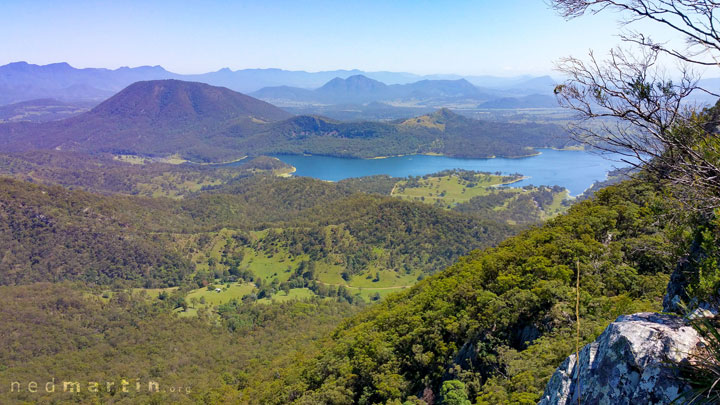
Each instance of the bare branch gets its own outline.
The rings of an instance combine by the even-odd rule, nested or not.
[[[720,2],[714,1],[684,0],[628,0],[624,1],[612,0],[552,0],[549,5],[567,19],[577,18],[587,13],[595,14],[607,9],[618,11],[624,14],[623,24],[628,25],[641,20],[650,20],[683,35],[688,49],[680,50],[671,48],[664,42],[655,41],[648,37],[631,33],[625,34],[622,39],[646,47],[656,49],[689,63],[707,66],[717,66],[720,59],[720,37],[716,28],[720,23],[715,13],[716,9],[720,8]]]
[[[556,96],[561,104],[577,112],[577,121],[571,124],[570,130],[574,137],[599,149],[620,154],[627,163],[643,168],[647,172],[678,185],[684,201],[703,213],[710,214],[720,203],[720,105],[701,112],[692,109],[685,100],[694,90],[717,96],[715,92],[697,87],[697,77],[687,66],[720,66],[720,38],[717,28],[720,24],[715,14],[720,2],[710,0],[553,0],[549,4],[566,18],[576,18],[587,13],[597,13],[607,10],[619,11],[625,17],[622,21],[626,28],[637,21],[644,20],[655,22],[682,35],[687,45],[686,49],[673,48],[669,43],[658,42],[640,32],[627,30],[620,36],[621,40],[640,50],[634,53],[622,48],[613,49],[605,60],[599,61],[591,51],[587,62],[571,57],[560,60],[556,68],[567,77],[566,82],[556,88]],[[668,55],[683,63],[678,81],[667,78],[658,62],[660,54]]]
[[[612,50],[605,61],[599,61],[591,51],[587,61],[571,57],[563,59],[557,64],[557,69],[568,77],[567,81],[556,88],[556,95],[561,105],[576,111],[578,120],[570,125],[571,134],[578,140],[604,151],[613,152],[625,157],[625,161],[635,166],[640,166],[662,178],[707,194],[705,201],[714,201],[704,208],[711,209],[718,206],[720,193],[720,143],[716,132],[708,130],[708,123],[712,119],[700,117],[685,105],[685,100],[697,87],[697,82],[690,69],[683,69],[680,79],[675,81],[664,76],[662,68],[657,65],[659,50],[643,48],[636,54],[617,48]]]

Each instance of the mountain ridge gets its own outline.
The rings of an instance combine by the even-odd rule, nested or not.
[[[359,74],[346,78],[336,77],[316,89],[305,89],[288,86],[266,87],[249,94],[254,97],[275,103],[293,102],[333,104],[361,104],[398,101],[407,101],[420,102],[425,104],[440,103],[450,100],[454,101],[471,99],[480,102],[496,98],[491,92],[484,92],[463,78],[457,79],[427,79],[405,84],[387,84]]]
[[[175,79],[204,82],[208,84],[226,87],[239,92],[248,93],[260,90],[265,87],[286,86],[308,89],[317,88],[337,77],[346,78],[356,75],[361,75],[390,85],[411,83],[423,80],[455,80],[464,78],[473,84],[484,89],[497,89],[521,86],[521,83],[533,78],[527,76],[505,77],[482,76],[440,75],[421,75],[404,72],[377,71],[371,72],[353,69],[312,72],[286,70],[277,68],[232,70],[228,68],[223,68],[216,71],[199,74],[180,74],[171,72],[160,66],[119,67],[115,69],[101,68],[76,68],[65,62],[41,65],[24,62],[12,62],[0,67],[0,105],[40,98],[54,98],[66,101],[91,100],[100,101],[132,83],[139,81],[166,79]],[[62,90],[75,85],[88,86],[86,92],[73,95],[69,98]]]

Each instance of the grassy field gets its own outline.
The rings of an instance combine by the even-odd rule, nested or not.
[[[228,238],[231,238],[235,233],[234,231],[227,229],[221,229],[220,231],[205,235],[210,238],[208,245],[199,249],[191,255],[191,260],[195,263],[197,271],[205,271],[209,270],[209,259],[213,259],[217,262],[219,262],[222,256],[222,252],[227,242]],[[189,244],[189,241],[184,241],[184,244]]]
[[[292,256],[284,247],[278,247],[277,252],[270,255],[265,252],[256,250],[250,247],[239,247],[243,256],[240,266],[253,272],[255,276],[269,282],[276,278],[281,282],[288,280],[291,274],[288,268],[294,269],[303,261],[308,259],[306,255]],[[219,269],[225,270],[226,266],[219,264],[228,240],[236,232],[226,229],[222,229],[216,233],[209,235],[210,241],[207,247],[197,251],[193,254],[191,259],[195,264],[198,271],[205,271],[209,270],[208,260],[212,259],[216,262]],[[260,240],[267,234],[267,230],[250,232],[252,240]]]
[[[224,184],[222,180],[208,176],[200,178],[188,179],[183,178],[180,174],[172,172],[166,172],[153,178],[147,183],[138,183],[137,187],[140,193],[144,195],[149,195],[155,198],[159,197],[180,198],[185,194],[189,192],[195,192],[199,191],[206,186],[214,186]]]
[[[274,301],[279,302],[288,301],[296,299],[300,300],[316,296],[312,291],[307,288],[297,288],[295,289],[291,289],[287,294],[281,291],[274,295],[270,298],[264,298],[256,301],[257,303],[264,304],[270,303]]]
[[[191,307],[194,299],[199,303],[203,298],[206,304],[207,305],[214,306],[223,304],[235,299],[240,300],[244,295],[249,294],[255,289],[255,285],[251,283],[231,283],[229,289],[226,285],[218,283],[213,285],[217,288],[221,288],[221,292],[217,292],[214,290],[208,290],[208,288],[202,288],[191,291],[186,297],[186,301]]]
[[[299,266],[300,262],[307,259],[306,255],[298,256],[293,256],[288,253],[286,249],[278,248],[278,252],[270,256],[252,249],[245,249],[242,265],[247,267],[257,277],[261,278],[265,281],[269,282],[276,278],[281,282],[286,281],[290,278],[292,271]]]
[[[567,206],[563,205],[563,201],[564,201],[570,198],[569,192],[566,190],[561,193],[555,195],[553,199],[553,203],[545,210],[545,219],[553,217],[567,211]]]
[[[476,196],[488,195],[495,187],[508,184],[521,180],[522,176],[501,176],[489,174],[475,174],[474,178],[470,180],[456,175],[428,176],[421,178],[415,182],[410,180],[406,181],[399,181],[392,190],[391,195],[400,198],[433,204],[439,201],[445,206],[453,206],[459,203],[466,202]]]
[[[176,290],[177,290],[177,287],[169,287],[167,288],[137,288],[133,289],[134,294],[135,293],[142,293],[146,294],[149,298],[157,298],[161,292],[164,292],[171,293]]]
[[[346,286],[353,294],[360,294],[367,303],[378,295],[383,297],[392,292],[410,286],[416,282],[420,273],[414,274],[399,273],[382,267],[382,250],[377,250],[380,259],[361,273],[353,276],[348,282],[341,277],[344,267],[335,263],[330,259],[315,261],[316,281],[329,286]],[[306,254],[294,256],[283,246],[275,246],[272,253],[246,246],[234,248],[242,251],[243,258],[240,267],[251,271],[256,278],[262,279],[264,283],[269,283],[276,279],[280,282],[287,281],[302,262],[311,260]],[[208,260],[214,259],[216,268],[223,270],[227,267],[220,263],[223,251],[235,232],[226,228],[206,236],[210,239],[203,248],[196,251],[191,255],[198,271],[209,271]],[[193,297],[199,302],[201,297],[205,298],[206,306],[210,307],[226,303],[233,299],[241,299],[243,295],[253,292],[254,284],[246,283],[241,286],[236,283],[231,284],[230,289],[226,289],[218,280],[215,285],[225,290],[219,293],[202,288],[190,292],[186,300],[189,306]],[[265,298],[257,301],[259,303],[266,303],[272,300],[279,301],[308,298],[316,295],[307,288],[291,289],[289,295],[281,291],[273,295],[270,300]],[[260,242],[267,234],[268,230],[250,232],[251,240]],[[191,307],[181,315],[185,316],[194,311]],[[156,297],[159,292],[153,292],[150,294]],[[187,240],[184,245],[191,244]],[[203,307],[199,303],[196,307]]]
[[[366,270],[359,274],[355,275],[348,281],[344,280],[341,276],[342,269],[329,266],[318,266],[317,280],[326,284],[337,285],[344,285],[355,288],[382,288],[404,286],[408,286],[414,284],[417,280],[419,273],[401,274],[393,270],[381,269],[380,270],[372,268]]]
[[[546,188],[503,187],[523,179],[523,176],[504,176],[460,171],[456,172],[452,171],[397,182],[390,195],[395,197],[432,204],[450,210],[458,204],[469,202],[472,198],[486,196],[497,193],[500,186],[505,193],[511,193],[491,209],[498,211],[508,209],[509,205],[520,196],[543,190],[550,190]],[[567,206],[562,203],[570,197],[566,189],[560,192],[553,191],[553,201],[542,209],[537,208],[540,219],[544,220],[555,216],[567,210]],[[507,220],[508,223],[514,224],[514,220]]]
[[[353,277],[348,281],[342,279],[341,274],[344,268],[338,265],[330,264],[324,261],[318,261],[316,265],[316,277],[318,282],[328,285],[342,285],[352,290],[353,294],[360,292],[362,296],[367,302],[372,294],[377,292],[384,296],[393,291],[414,284],[417,280],[419,274],[400,274],[392,270],[371,268]],[[281,282],[288,280],[293,272],[287,270],[289,265],[294,270],[301,261],[309,259],[305,256],[291,257],[283,252],[269,257],[260,253],[248,250],[244,262],[255,275],[264,279],[264,281],[269,282],[276,278]],[[271,297],[276,300],[291,299],[295,297],[304,298],[314,294],[308,289],[291,289],[289,298],[281,292]],[[303,295],[298,291],[306,291],[307,295]]]

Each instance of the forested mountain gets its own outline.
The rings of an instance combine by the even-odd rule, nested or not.
[[[160,126],[173,125],[182,125],[189,121],[194,125],[207,125],[213,121],[221,124],[226,122],[252,118],[263,121],[276,121],[289,117],[287,113],[280,109],[242,94],[223,88],[199,83],[174,80],[136,82],[93,109],[91,113],[105,119],[119,118],[151,121]]]
[[[559,125],[547,124],[516,124],[475,120],[458,115],[447,109],[442,109],[433,113],[413,118],[397,120],[389,123],[375,122],[341,122],[317,116],[299,116],[271,125],[262,140],[269,144],[258,147],[260,153],[316,154],[346,157],[369,157],[409,154],[434,153],[450,156],[474,158],[499,156],[506,157],[528,156],[535,153],[534,147],[549,147],[562,148],[576,144]]]
[[[166,157],[172,155],[195,161],[223,161],[250,155],[281,153],[302,154],[306,153],[348,157],[372,157],[402,154],[436,153],[459,157],[524,156],[534,153],[533,147],[565,147],[574,143],[560,126],[547,124],[486,122],[466,118],[443,109],[428,115],[392,122],[340,122],[316,116],[295,116],[260,100],[226,89],[198,83],[166,80],[135,83],[86,113],[62,120],[43,123],[18,122],[0,125],[0,147],[6,152],[37,150],[63,150]]]
[[[175,285],[192,271],[191,264],[165,241],[148,233],[144,218],[154,217],[161,212],[169,214],[162,202],[157,202],[157,208],[150,209],[140,202],[119,198],[111,200],[87,193],[69,191],[60,187],[42,187],[0,178],[0,228],[0,243],[4,253],[0,268],[0,284],[6,285],[23,284],[40,281],[54,282],[71,279],[109,285],[114,279],[131,280],[138,286],[160,286]]]
[[[122,153],[126,151],[133,153],[169,155],[182,151],[185,156],[226,156],[225,148],[232,147],[233,139],[257,132],[258,128],[270,122],[288,118],[290,114],[269,104],[230,90],[198,83],[167,80],[135,83],[86,113],[60,121],[39,124],[21,123],[0,125],[0,143],[5,151],[49,149]]]
[[[376,80],[373,80],[361,75],[356,75],[343,79],[338,77],[329,81],[321,87],[312,92],[318,100],[333,104],[352,102],[377,101],[388,89],[387,85]],[[310,101],[308,100],[299,100],[302,101]]]

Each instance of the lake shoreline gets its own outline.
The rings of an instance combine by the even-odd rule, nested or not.
[[[421,154],[417,155],[408,155],[378,159],[345,158],[314,155],[277,154],[272,156],[296,168],[295,176],[310,177],[326,181],[339,181],[344,179],[383,175],[400,178],[412,176],[422,176],[446,170],[459,169],[481,172],[500,173],[507,175],[518,174],[523,176],[508,184],[509,187],[522,187],[527,185],[542,186],[559,186],[567,189],[570,196],[580,195],[595,181],[600,181],[606,178],[608,172],[615,168],[615,163],[606,156],[602,157],[585,150],[557,150],[549,148],[541,148],[533,155],[522,158],[485,158],[473,159]]]
[[[262,154],[257,156],[271,156],[269,157],[281,156],[325,157],[343,159],[378,160],[414,156],[425,156],[444,157],[456,159],[478,160],[479,159],[520,159],[539,156],[543,153],[538,149],[545,149],[557,151],[586,151],[581,147],[571,147],[565,148],[541,147],[533,147],[537,152],[524,155],[512,156],[500,156],[496,155],[481,157],[473,157],[449,155],[435,152],[417,153],[412,153],[393,155],[387,155],[370,157],[342,156],[326,154],[290,153],[278,153]],[[232,165],[247,159],[251,156],[246,155],[239,158],[227,161],[217,162],[195,162],[188,160],[175,158],[176,162],[170,164],[187,164],[209,166],[213,166]],[[146,157],[150,159],[163,163],[171,163],[164,158],[154,158]]]
[[[304,154],[301,156],[320,156],[335,157],[345,159],[377,160],[413,156],[427,156],[444,157],[458,159],[519,159],[538,156],[543,153],[539,151],[532,154],[516,156],[500,156],[494,155],[486,157],[463,157],[432,152],[422,153],[416,153],[393,155],[370,157],[365,158],[361,157],[345,157],[330,155],[320,155]],[[561,149],[553,149],[556,150],[563,150]]]

